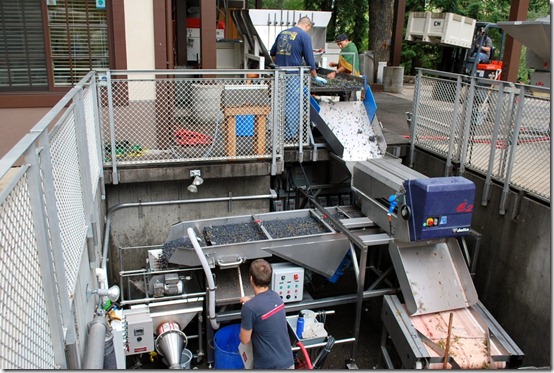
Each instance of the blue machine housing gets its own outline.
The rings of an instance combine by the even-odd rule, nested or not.
[[[464,177],[439,177],[432,178],[405,180],[404,185],[406,191],[405,202],[410,211],[408,219],[410,241],[454,237],[469,233],[471,224],[475,195],[475,184]]]

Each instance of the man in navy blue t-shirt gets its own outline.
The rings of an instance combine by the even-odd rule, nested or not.
[[[301,17],[296,26],[282,31],[277,37],[274,44],[271,49],[270,54],[278,66],[309,66],[312,77],[317,77],[315,62],[314,58],[311,38],[308,33],[314,25],[308,17]]]
[[[301,17],[294,27],[281,31],[276,38],[275,42],[270,51],[270,55],[278,67],[303,66],[309,66],[311,76],[318,79],[315,62],[314,58],[311,38],[308,33],[311,29],[313,25],[312,21],[307,17]],[[303,124],[303,119],[300,114],[300,90],[301,84],[299,76],[290,74],[286,76],[285,119],[285,140],[290,141],[296,140],[298,136],[298,127]],[[309,91],[305,90],[304,95],[307,101]]]
[[[294,361],[288,329],[284,304],[278,294],[269,288],[272,277],[272,267],[265,259],[257,259],[250,265],[250,282],[254,290],[255,296],[241,298],[242,307],[241,312],[241,328],[239,338],[244,345],[252,342],[254,369],[294,369]]]

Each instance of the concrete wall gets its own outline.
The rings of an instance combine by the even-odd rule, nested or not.
[[[545,367],[551,365],[551,213],[550,206],[526,196],[518,196],[515,192],[510,193],[509,204],[505,215],[500,215],[499,210],[502,187],[498,185],[493,188],[490,200],[486,206],[481,205],[484,177],[467,171],[463,176],[473,181],[476,185],[476,198],[472,225],[475,230],[482,234],[474,281],[480,300],[507,332],[525,354],[523,366]],[[416,151],[414,169],[429,176],[443,176],[444,161],[427,153]]]

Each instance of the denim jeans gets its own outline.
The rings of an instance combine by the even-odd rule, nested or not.
[[[295,74],[289,74],[286,79],[285,102],[285,140],[287,141],[294,140],[298,135],[298,127],[301,119],[300,114],[300,76]]]

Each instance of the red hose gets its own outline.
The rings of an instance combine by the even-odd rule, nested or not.
[[[297,341],[297,346],[299,346],[303,352],[306,361],[307,367],[307,369],[313,369],[313,367],[307,351],[303,344],[299,341]]]

